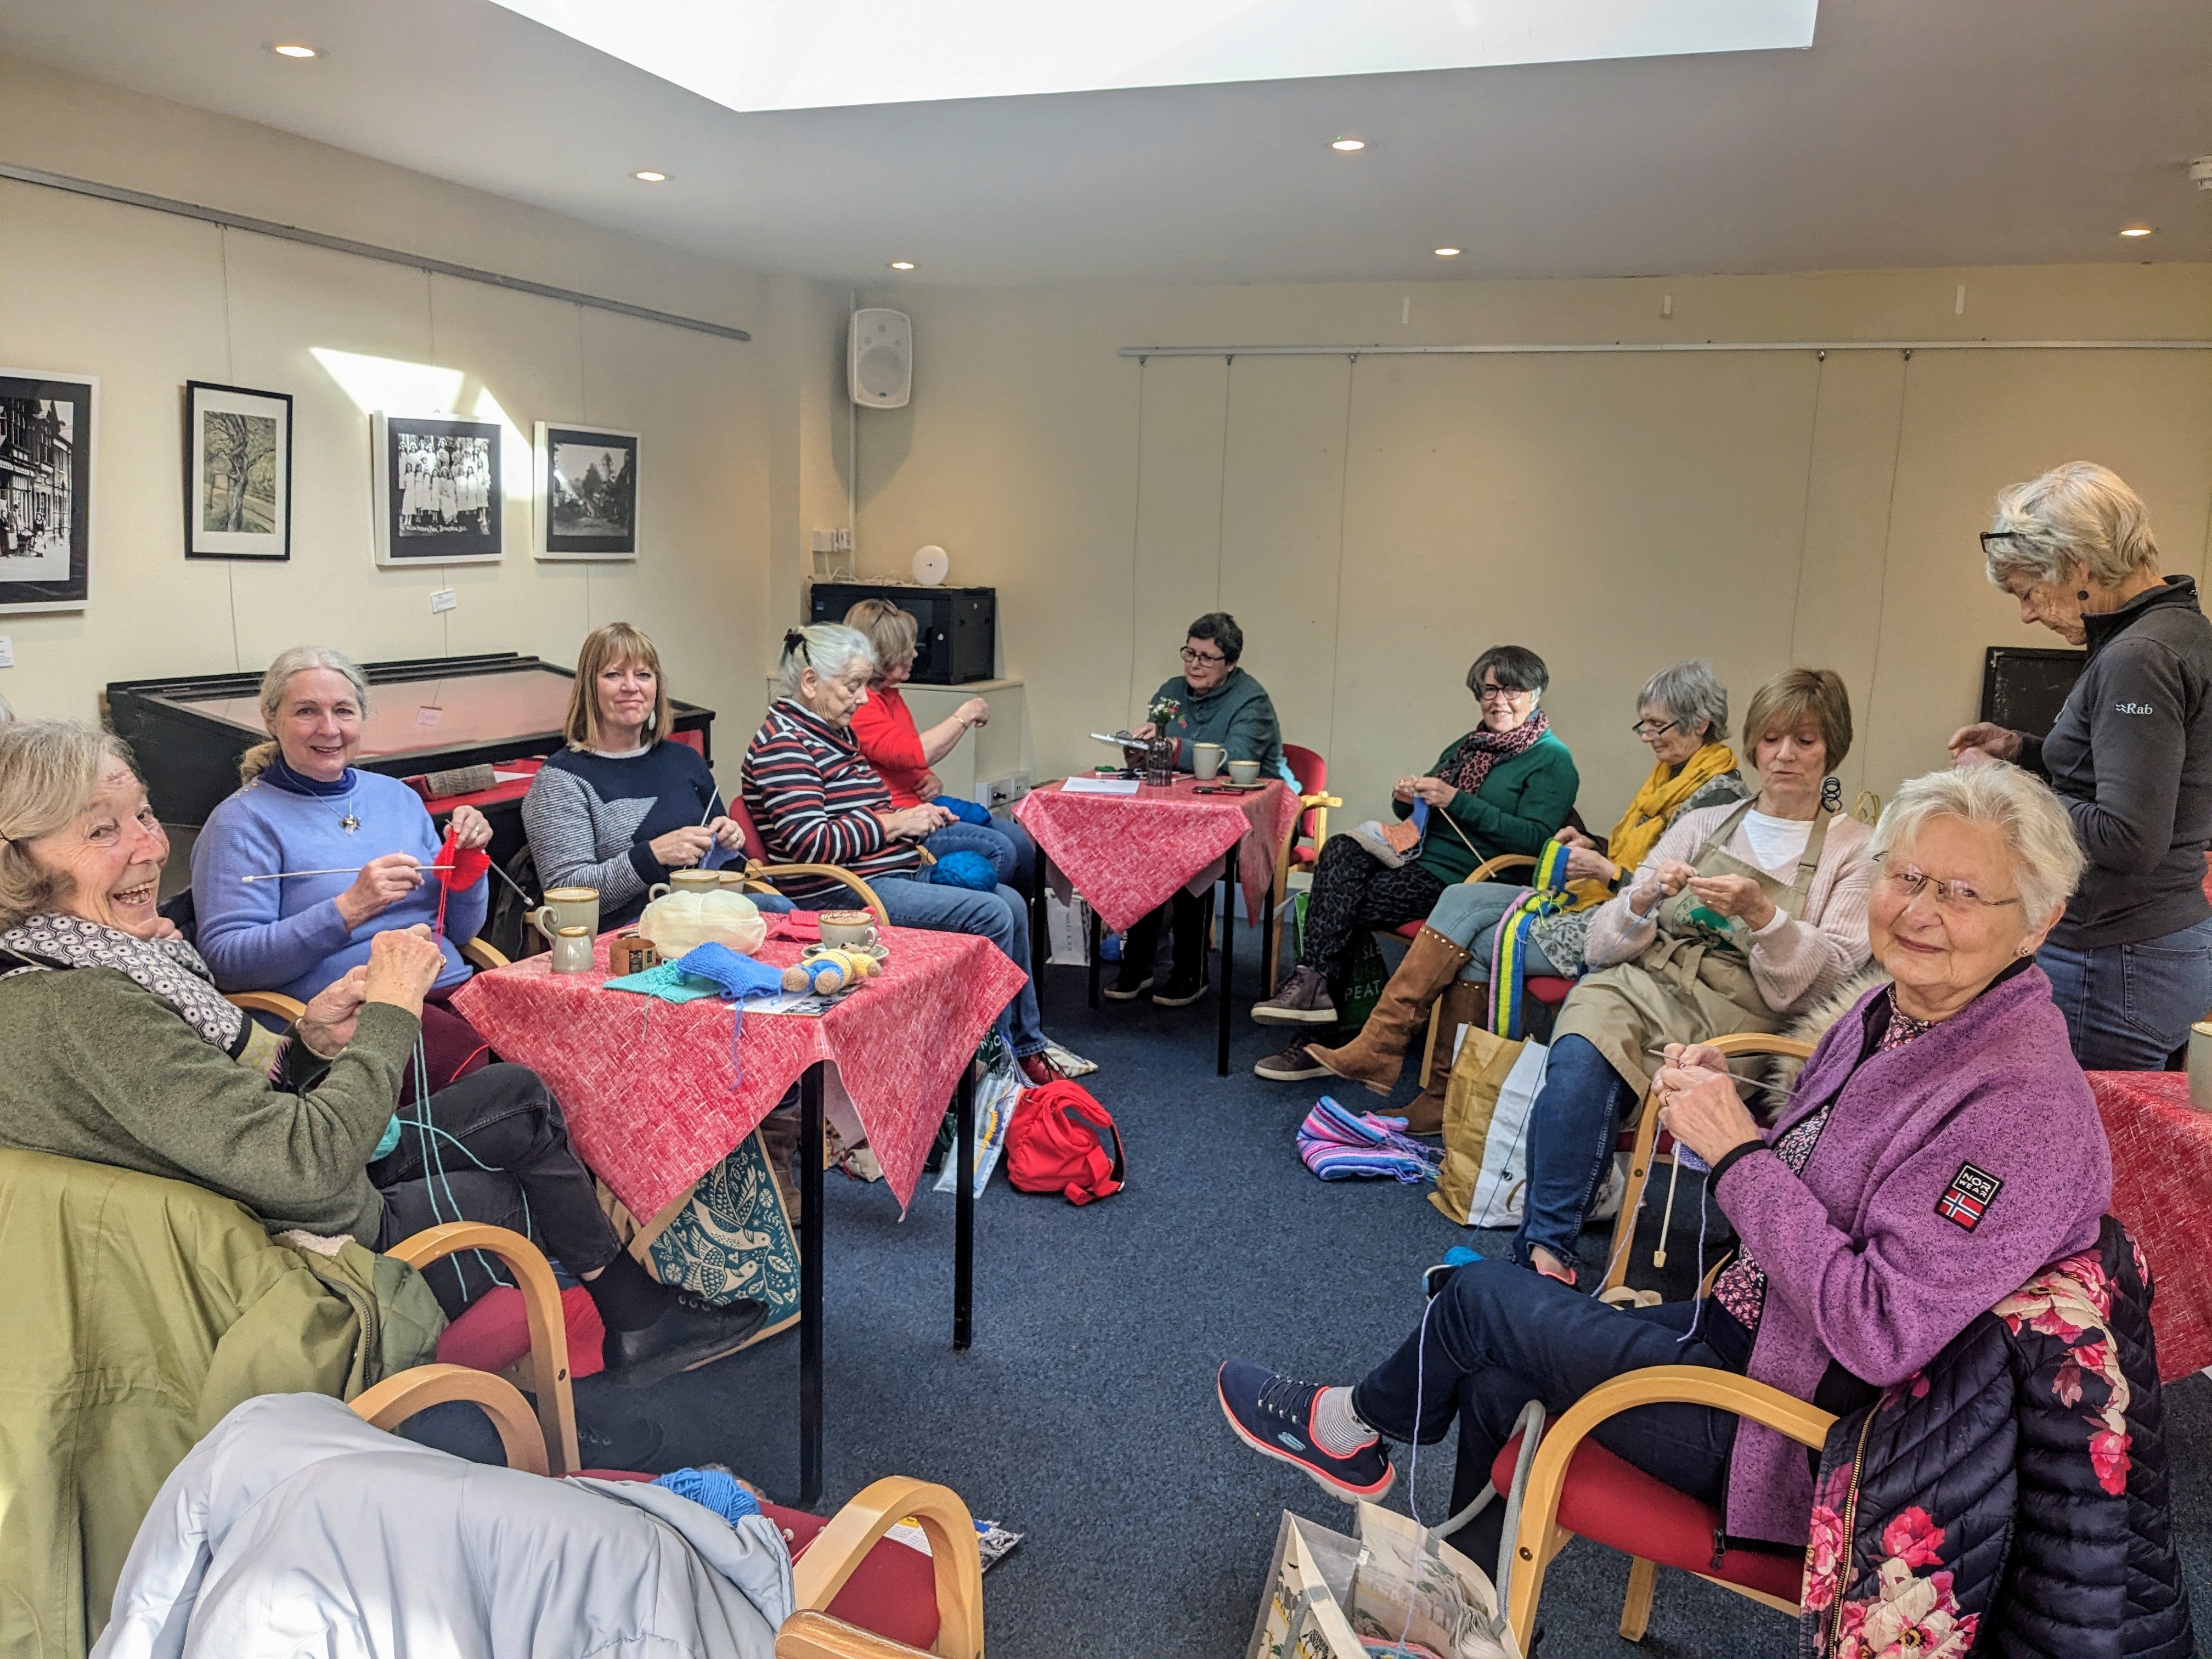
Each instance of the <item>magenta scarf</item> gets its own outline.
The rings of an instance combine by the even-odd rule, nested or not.
[[[1488,774],[1498,763],[1527,752],[1549,729],[1548,715],[1540,708],[1519,726],[1501,734],[1480,726],[1463,738],[1441,775],[1443,780],[1471,794],[1478,792]]]

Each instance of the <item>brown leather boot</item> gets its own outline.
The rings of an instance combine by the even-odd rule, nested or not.
[[[1429,1137],[1443,1133],[1447,1093],[1459,1028],[1480,1024],[1487,986],[1456,977],[1443,994],[1437,1022],[1437,1042],[1428,1084],[1407,1109],[1408,1135]]]
[[[1361,1083],[1376,1093],[1388,1095],[1395,1089],[1407,1046],[1420,1032],[1431,1006],[1470,959],[1468,951],[1424,924],[1384,990],[1375,1009],[1352,1042],[1337,1049],[1309,1044],[1309,1054],[1336,1076]]]

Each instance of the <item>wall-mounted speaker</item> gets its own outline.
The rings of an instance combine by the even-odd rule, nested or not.
[[[864,407],[888,409],[902,407],[910,400],[913,357],[911,320],[906,314],[889,309],[866,308],[852,313],[848,341],[848,386],[852,402]]]

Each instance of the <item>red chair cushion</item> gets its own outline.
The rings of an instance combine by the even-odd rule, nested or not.
[[[895,1539],[885,1538],[873,1546],[825,1611],[832,1617],[926,1652],[933,1645],[940,1628],[932,1558]],[[763,1502],[760,1509],[782,1532],[795,1563],[829,1522],[827,1518]],[[588,1468],[578,1474],[592,1478],[620,1481],[648,1481],[655,1476],[633,1472]]]
[[[1555,1006],[1564,1002],[1575,983],[1574,980],[1551,976],[1530,975],[1524,980],[1524,990],[1527,995],[1540,1003]]]
[[[1294,867],[1310,867],[1317,862],[1317,848],[1310,843],[1301,843],[1291,848],[1289,857],[1291,865]]]
[[[1621,1552],[1795,1601],[1802,1592],[1803,1557],[1735,1549],[1726,1551],[1717,1571],[1712,1565],[1712,1540],[1723,1524],[1722,1512],[1665,1485],[1587,1437],[1577,1447],[1570,1462],[1556,1519],[1565,1530]],[[1521,1443],[1517,1434],[1506,1443],[1492,1463],[1492,1480],[1501,1492],[1510,1489]]]
[[[477,1298],[441,1334],[435,1355],[439,1361],[496,1373],[529,1352],[527,1316],[520,1291],[501,1286]],[[596,1375],[603,1370],[604,1326],[588,1292],[580,1285],[564,1289],[562,1297],[572,1379]]]

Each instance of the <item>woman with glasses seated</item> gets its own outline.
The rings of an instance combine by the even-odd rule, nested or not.
[[[1540,657],[1522,647],[1503,644],[1483,652],[1468,672],[1467,686],[1478,700],[1481,722],[1444,750],[1428,775],[1401,777],[1394,789],[1395,826],[1375,825],[1330,839],[1321,849],[1309,898],[1299,963],[1277,995],[1254,1006],[1258,1021],[1304,1027],[1315,1037],[1337,1024],[1337,1006],[1360,932],[1425,919],[1449,887],[1462,883],[1478,864],[1501,854],[1536,854],[1569,818],[1580,781],[1573,759],[1540,707],[1549,674]],[[1261,1077],[1314,1076],[1304,1036],[1255,1068]]]
[[[1583,951],[1596,908],[1613,894],[1671,825],[1686,811],[1741,800],[1747,791],[1735,753],[1728,743],[1729,695],[1706,661],[1695,660],[1671,665],[1653,676],[1638,696],[1633,733],[1653,752],[1656,766],[1603,842],[1572,827],[1561,828],[1554,838],[1569,848],[1565,908],[1530,921],[1517,947],[1524,975],[1572,979],[1583,972]],[[1259,1073],[1280,1079],[1334,1074],[1387,1096],[1396,1087],[1405,1052],[1434,1005],[1455,983],[1487,984],[1492,971],[1499,922],[1529,890],[1523,881],[1500,880],[1454,884],[1443,891],[1356,1039],[1340,1049],[1307,1044],[1308,1066]],[[1429,1088],[1408,1110],[1410,1132],[1422,1135],[1440,1133],[1448,1066],[1437,1066]],[[1449,1004],[1443,1038],[1451,1036]]]
[[[1191,623],[1182,653],[1182,674],[1163,684],[1149,706],[1174,705],[1173,715],[1133,727],[1131,736],[1143,740],[1163,735],[1176,740],[1176,769],[1191,773],[1197,744],[1219,744],[1227,761],[1256,760],[1261,778],[1279,777],[1296,787],[1283,761],[1279,723],[1268,693],[1239,663],[1244,641],[1241,629],[1230,613],[1214,611]],[[1172,914],[1172,966],[1167,985],[1152,992],[1154,1004],[1177,1008],[1196,1001],[1206,991],[1206,947],[1210,893],[1221,868],[1217,865],[1202,872],[1172,900],[1132,927],[1122,941],[1120,970],[1105,994],[1113,1000],[1131,1001],[1155,985],[1154,968],[1164,914]]]
[[[1958,765],[2013,760],[2048,780],[2067,808],[2088,862],[2088,872],[2039,957],[2069,1025],[2075,1057],[2087,1070],[2161,1070],[2212,1003],[2212,910],[2204,895],[2206,843],[2212,839],[2212,633],[2190,575],[2162,577],[2143,502],[2105,467],[2077,461],[2002,491],[1983,546],[1988,580],[2019,600],[2022,623],[2039,623],[2088,653],[2086,664],[2048,734],[2039,736],[1981,722],[1959,730],[1949,742]]]

